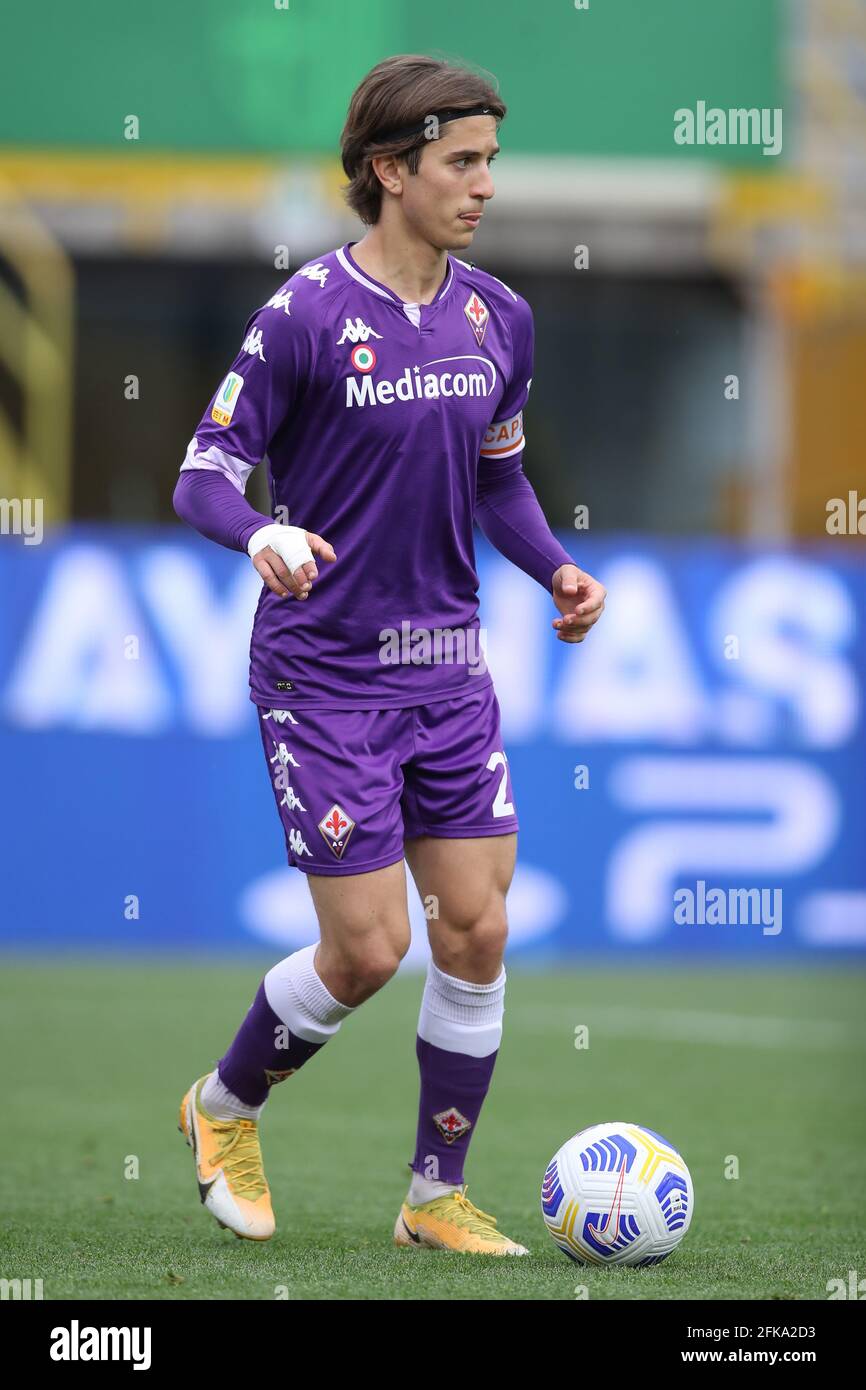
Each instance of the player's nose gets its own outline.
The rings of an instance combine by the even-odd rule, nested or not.
[[[493,197],[495,192],[494,184],[490,168],[486,168],[479,172],[470,189],[471,196],[482,199],[486,201]]]

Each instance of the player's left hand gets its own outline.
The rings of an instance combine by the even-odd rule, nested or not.
[[[551,622],[559,640],[570,643],[575,643],[583,641],[591,627],[597,622],[604,608],[606,590],[599,582],[575,565],[561,565],[553,577],[553,600],[561,616]]]

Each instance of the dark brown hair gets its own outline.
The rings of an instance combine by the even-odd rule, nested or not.
[[[496,79],[489,73],[475,71],[459,63],[452,63],[422,55],[395,55],[379,63],[362,79],[352,96],[341,138],[342,167],[350,181],[343,191],[347,202],[364,224],[371,225],[379,219],[383,189],[371,163],[373,156],[391,154],[405,158],[410,173],[417,173],[422,151],[430,141],[426,133],[383,141],[373,137],[422,122],[437,110],[468,109],[483,103],[500,123],[507,109],[496,88]]]

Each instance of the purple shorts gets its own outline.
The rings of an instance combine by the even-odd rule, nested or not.
[[[491,683],[476,691],[414,707],[383,710],[273,709],[258,706],[260,729],[291,865],[311,874],[344,875],[374,870],[402,860],[404,840],[420,836],[464,838],[512,833],[518,830],[508,766],[501,740],[499,706]]]

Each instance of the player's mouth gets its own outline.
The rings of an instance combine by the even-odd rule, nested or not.
[[[477,227],[484,213],[464,213],[459,215],[459,220],[463,221],[469,226],[474,228]]]

